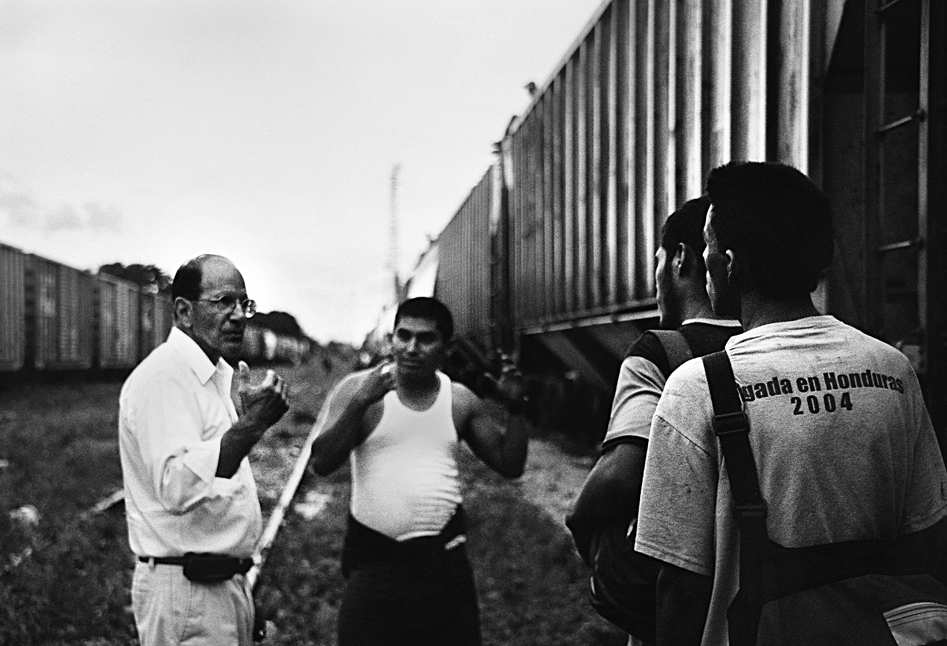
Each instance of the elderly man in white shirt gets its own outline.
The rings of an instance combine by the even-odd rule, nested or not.
[[[128,377],[120,397],[119,435],[130,546],[138,558],[132,586],[133,609],[142,646],[173,644],[251,644],[254,618],[251,591],[244,576],[263,524],[254,479],[246,456],[259,439],[288,410],[287,385],[272,370],[258,387],[249,386],[247,364],[240,364],[239,396],[243,410],[239,416],[230,395],[234,370],[225,360],[238,356],[247,319],[255,313],[255,303],[248,299],[242,275],[227,258],[205,254],[183,264],[173,280],[174,324],[167,341],[150,354]]]

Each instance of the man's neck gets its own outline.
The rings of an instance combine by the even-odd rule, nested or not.
[[[187,336],[192,339],[205,354],[213,365],[216,367],[222,355],[220,352],[215,350],[209,346],[194,334],[192,330],[182,327],[178,328]]]
[[[440,388],[440,382],[435,371],[426,375],[411,376],[396,374],[396,389],[400,400],[410,408],[417,410],[424,410],[432,404]]]
[[[765,298],[755,290],[741,295],[741,322],[745,331],[767,324],[793,321],[820,314],[812,302],[811,297],[807,295],[798,299],[787,301],[778,301]]]
[[[706,294],[705,289],[700,293],[686,294],[682,300],[681,309],[681,322],[696,319],[725,320],[727,318],[716,316],[714,313],[709,299]]]

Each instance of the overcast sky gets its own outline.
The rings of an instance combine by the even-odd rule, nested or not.
[[[388,262],[392,167],[400,163],[397,194],[399,267],[404,275],[449,220],[492,161],[492,143],[500,139],[510,118],[528,107],[527,82],[544,83],[603,0],[161,0],[0,0],[0,242],[77,267],[93,270],[109,262],[156,264],[171,275],[181,262],[205,251],[227,255],[235,261],[262,310],[290,311],[312,338],[359,343],[393,291]]]

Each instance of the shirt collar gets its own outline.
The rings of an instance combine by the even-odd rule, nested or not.
[[[740,321],[728,319],[717,319],[701,317],[694,318],[688,319],[681,324],[684,325],[697,323],[727,327],[740,327],[741,325]]]
[[[191,368],[201,383],[205,384],[219,371],[225,375],[232,374],[233,370],[224,359],[220,358],[215,366],[196,342],[177,327],[172,327],[167,341],[184,359]]]

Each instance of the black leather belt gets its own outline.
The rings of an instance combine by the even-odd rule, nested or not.
[[[139,556],[138,559],[140,562],[147,563],[161,564],[182,566],[185,565],[186,557],[151,557]],[[253,565],[253,558],[240,558],[232,557],[238,571],[248,571]]]
[[[151,557],[139,556],[138,559],[141,562],[147,563],[162,564],[184,566],[184,557]]]

